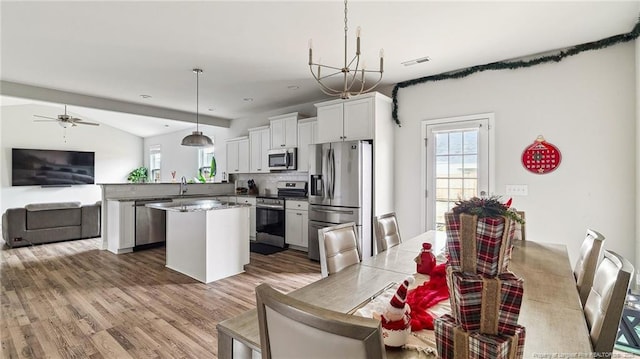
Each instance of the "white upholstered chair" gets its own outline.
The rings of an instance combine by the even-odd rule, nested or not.
[[[326,277],[354,264],[359,263],[361,259],[359,254],[357,230],[354,221],[349,223],[318,229],[318,235],[320,260],[322,277]]]
[[[604,256],[597,269],[590,292],[584,306],[584,313],[590,333],[594,353],[611,353],[614,347],[628,289],[634,269],[628,260],[611,251],[605,251]]]
[[[603,244],[605,239],[603,235],[596,231],[588,229],[580,250],[579,256],[574,269],[574,274],[576,281],[576,283],[582,305],[584,306],[591,289],[594,277],[597,267],[603,256],[604,248]]]
[[[313,358],[373,359],[386,357],[380,324],[379,320],[336,312],[322,308],[297,300],[274,289],[267,284],[262,284],[256,288],[257,309],[259,324],[262,359]]]
[[[402,241],[400,235],[399,228],[395,212],[393,212],[374,217],[374,222],[376,238],[377,253],[385,251],[390,248],[401,243]]]

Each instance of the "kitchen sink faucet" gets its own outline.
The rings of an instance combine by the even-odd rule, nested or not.
[[[180,186],[180,195],[184,195],[187,191],[187,181],[185,176],[182,176]]]

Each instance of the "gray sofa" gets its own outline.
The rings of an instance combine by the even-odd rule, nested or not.
[[[27,205],[23,208],[8,208],[2,217],[2,229],[3,239],[9,247],[17,247],[35,244],[55,242],[76,239],[99,237],[101,233],[100,229],[101,201],[91,205],[82,205],[78,202],[64,202],[60,203],[39,203]]]

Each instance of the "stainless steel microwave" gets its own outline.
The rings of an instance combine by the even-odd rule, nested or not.
[[[268,151],[268,156],[269,170],[297,170],[297,148],[286,148],[284,149],[274,149]]]

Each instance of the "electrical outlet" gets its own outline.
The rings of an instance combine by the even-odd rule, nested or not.
[[[528,186],[526,185],[506,185],[505,193],[506,195],[515,196],[527,196],[528,194]]]

